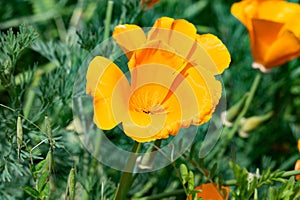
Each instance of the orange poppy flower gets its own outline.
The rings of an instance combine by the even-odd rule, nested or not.
[[[127,24],[115,27],[113,37],[129,59],[128,65],[130,76],[130,84],[123,72],[111,61],[103,57],[97,56],[90,62],[86,77],[87,81],[86,92],[94,98],[94,122],[100,129],[109,130],[121,123],[126,135],[139,142],[146,142],[158,139],[167,138],[171,135],[176,135],[180,128],[192,125],[201,125],[209,120],[221,96],[221,83],[215,79],[214,75],[221,74],[230,63],[230,55],[223,43],[216,37],[210,34],[198,35],[194,25],[184,20],[175,20],[166,16],[157,20],[147,35],[139,26]]]
[[[155,5],[157,3],[161,1],[162,0],[142,0],[142,5],[146,5],[147,10],[148,9]]]
[[[248,30],[250,38],[252,54],[256,63],[252,64],[254,68],[258,68],[264,71],[268,71],[272,68],[284,64],[292,59],[300,56],[300,19],[300,9],[300,5],[296,3],[292,3],[281,0],[244,0],[234,4],[231,8],[231,13],[243,23]]]
[[[225,186],[222,186],[222,189],[220,190],[217,188],[215,184],[211,183],[206,183],[208,184],[202,184],[194,189],[197,190],[201,190],[201,192],[197,193],[197,198],[201,198],[204,200],[227,200],[229,197],[230,188]],[[190,198],[192,197],[191,195]]]
[[[297,161],[295,165],[294,170],[300,170],[300,160],[297,160]],[[295,178],[297,180],[299,180],[300,179],[300,175],[296,175]]]

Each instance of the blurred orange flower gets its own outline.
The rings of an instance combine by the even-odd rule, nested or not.
[[[292,3],[281,0],[245,0],[233,4],[231,8],[231,13],[243,23],[248,30],[250,38],[252,54],[255,62],[253,65],[254,68],[258,68],[262,71],[268,71],[272,68],[284,64],[292,59],[300,56],[300,19],[300,5],[296,3]]]
[[[229,197],[230,188],[228,187],[222,186],[222,189],[220,190],[217,188],[215,184],[211,183],[206,183],[208,184],[203,184],[195,188],[195,190],[201,190],[201,192],[197,193],[197,198],[201,198],[204,200],[227,200]],[[192,197],[191,195],[190,198]]]
[[[296,164],[295,165],[294,170],[300,170],[300,160],[297,160]],[[295,176],[295,179],[298,180],[300,179],[300,174],[299,174]]]
[[[221,96],[221,83],[215,79],[214,75],[220,74],[229,66],[230,56],[226,47],[217,37],[210,34],[198,35],[194,25],[184,20],[175,20],[166,16],[157,20],[146,36],[144,32],[139,26],[128,24],[115,27],[113,37],[129,59],[128,65],[130,78],[130,84],[123,72],[111,61],[103,57],[97,56],[90,62],[86,77],[87,81],[86,92],[94,98],[94,122],[100,129],[109,130],[121,123],[126,135],[139,142],[144,142],[166,138],[170,135],[176,135],[180,128],[192,125],[201,125],[209,120]]]
[[[161,1],[162,0],[142,0],[142,5],[146,5],[147,10],[148,9],[155,5],[157,3]]]

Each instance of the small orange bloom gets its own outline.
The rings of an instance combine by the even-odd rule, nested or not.
[[[146,5],[147,10],[148,9],[155,5],[157,3],[161,1],[162,0],[142,0],[142,5]]]
[[[197,193],[197,198],[201,198],[204,200],[227,200],[229,197],[230,188],[228,187],[222,186],[222,189],[220,190],[217,188],[215,184],[211,183],[206,183],[208,184],[203,184],[195,188],[195,190],[201,190],[201,192]],[[190,197],[192,197],[191,195]]]
[[[284,64],[292,59],[300,56],[300,19],[300,5],[296,3],[292,3],[281,0],[244,0],[238,3],[234,3],[231,9],[231,13],[243,23],[248,30],[250,38],[252,54],[256,63],[252,64],[254,68],[259,68],[263,71],[267,71],[274,67]]]
[[[221,83],[215,79],[214,75],[220,74],[228,67],[230,60],[229,52],[218,38],[210,34],[198,35],[195,26],[184,20],[175,20],[171,18],[164,17],[157,20],[146,36],[144,32],[139,26],[127,24],[115,27],[113,37],[129,59],[128,65],[130,76],[130,84],[125,75],[113,62],[103,57],[97,56],[90,62],[86,77],[87,81],[86,92],[94,98],[94,122],[100,129],[109,130],[121,123],[126,135],[139,142],[146,142],[166,138],[170,135],[176,135],[180,128],[192,125],[201,125],[209,120],[221,96]]]
[[[294,170],[300,170],[300,160],[297,160],[297,161],[295,165]],[[300,175],[296,175],[295,178],[297,180],[299,180],[300,179]]]

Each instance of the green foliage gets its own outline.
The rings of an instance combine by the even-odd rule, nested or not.
[[[19,31],[15,35],[11,27],[6,33],[0,33],[0,42],[1,46],[0,53],[0,75],[1,73],[0,79],[0,83],[3,87],[8,88],[6,87],[11,87],[11,84],[16,84],[12,81],[11,81],[14,76],[15,69],[17,60],[20,56],[24,49],[28,47],[36,40],[38,36],[37,34],[31,26],[27,26],[24,25],[20,26]]]
[[[203,143],[208,124],[200,128],[191,150],[178,159],[173,164],[155,172],[134,175],[132,186],[128,196],[133,199],[166,199],[173,197],[184,199],[189,195],[196,199],[196,186],[209,182],[215,183],[220,188],[224,185],[231,185],[230,199],[299,199],[300,183],[294,180],[294,174],[284,172],[293,169],[295,161],[299,158],[296,142],[300,137],[300,60],[296,59],[273,71],[269,74],[264,74],[249,105],[245,105],[256,73],[251,67],[252,59],[247,30],[230,13],[230,7],[234,1],[210,0],[162,0],[152,8],[145,9],[139,0],[120,0],[114,1],[110,23],[106,24],[108,0],[80,0],[76,1],[58,0],[31,0],[25,1],[11,0],[1,4],[0,9],[0,135],[0,199],[113,199],[120,177],[120,172],[99,163],[85,148],[80,141],[82,134],[75,131],[72,109],[72,97],[74,89],[84,89],[73,86],[91,54],[96,55],[103,55],[114,60],[125,73],[128,69],[126,56],[116,58],[122,50],[109,40],[100,49],[99,44],[105,40],[105,33],[112,34],[114,26],[119,24],[132,23],[145,27],[150,27],[156,19],[162,16],[187,19],[195,25],[199,33],[214,33],[226,44],[231,54],[232,60],[231,66],[222,76],[227,104],[230,109],[239,104],[238,108],[232,109],[234,113],[232,120],[233,124],[246,106],[246,112],[242,117],[248,118],[266,113],[272,110],[274,114],[269,121],[263,123],[252,131],[248,138],[241,138],[236,133],[241,125],[234,132],[232,127],[225,127],[218,142],[207,156],[199,158],[201,147],[209,146],[211,141]],[[132,143],[118,128],[107,132],[108,137],[121,148],[128,149]],[[141,151],[146,151],[150,145],[143,143]],[[165,140],[161,145],[167,145],[170,140]],[[218,135],[220,130],[211,133]]]
[[[233,170],[236,181],[236,188],[232,193],[232,199],[249,199],[253,197],[257,199],[259,193],[265,194],[267,191],[261,190],[262,186],[268,185],[268,197],[267,199],[296,199],[300,196],[299,191],[300,187],[299,183],[296,184],[294,177],[289,177],[291,178],[286,179],[285,172],[277,170],[273,172],[269,169],[264,171],[260,174],[258,169],[256,173],[251,173],[247,171],[247,170],[232,162],[230,162],[230,165]],[[265,199],[267,196],[260,195],[260,199]]]

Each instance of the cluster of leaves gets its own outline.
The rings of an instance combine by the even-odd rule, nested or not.
[[[234,172],[236,180],[236,184],[237,188],[232,194],[232,199],[250,199],[254,194],[254,199],[267,199],[271,200],[282,199],[295,199],[299,198],[300,194],[299,190],[300,188],[300,184],[292,177],[288,179],[285,179],[285,172],[276,170],[278,171],[271,172],[270,169],[261,173],[263,174],[260,174],[258,169],[256,173],[249,173],[247,170],[232,162],[230,164]],[[267,185],[268,189],[263,191],[263,193],[259,195],[259,189],[266,185]],[[276,186],[275,183],[279,183]]]

